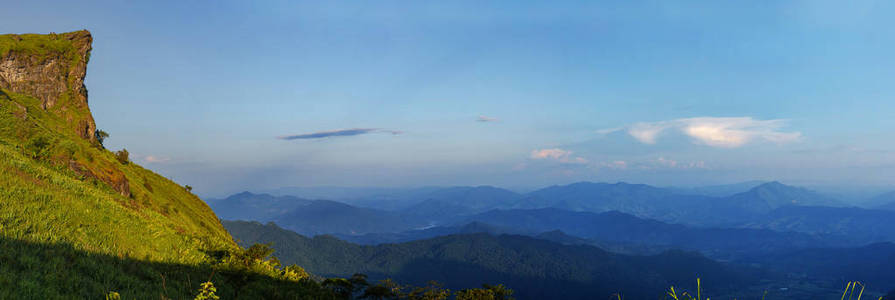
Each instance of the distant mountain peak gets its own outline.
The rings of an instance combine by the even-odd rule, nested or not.
[[[778,181],[771,181],[759,185],[753,188],[754,189],[773,189],[792,188],[798,188],[798,187],[787,185],[782,183]]]
[[[772,196],[789,193],[802,193],[813,194],[815,193],[804,188],[784,184],[778,181],[771,181],[757,186],[743,193],[758,194],[765,197]]]
[[[838,201],[805,188],[794,186],[784,184],[778,181],[772,181],[760,185],[753,188],[748,191],[732,196],[733,199],[745,208],[752,210],[765,211],[778,208],[784,206],[796,205],[803,206],[836,206],[841,204]]]

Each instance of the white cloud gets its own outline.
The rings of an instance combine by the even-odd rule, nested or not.
[[[656,123],[637,123],[633,125],[628,128],[627,132],[636,139],[643,143],[650,144],[655,144],[657,136],[662,132],[667,129],[673,126],[673,124],[669,122],[658,122]]]
[[[573,152],[565,150],[558,148],[551,148],[549,149],[545,149],[535,150],[531,152],[530,158],[535,159],[545,159],[557,161],[562,163],[581,164],[585,164],[589,162],[586,158],[572,156]]]
[[[647,144],[655,144],[659,136],[669,130],[675,130],[691,138],[694,143],[713,147],[728,148],[736,148],[752,142],[763,141],[777,143],[793,142],[801,138],[801,132],[784,132],[779,130],[786,125],[786,121],[781,119],[765,120],[758,120],[751,117],[696,117],[657,122],[646,122],[636,123],[626,127],[602,130],[597,132],[604,134],[624,130],[630,135],[642,143]]]

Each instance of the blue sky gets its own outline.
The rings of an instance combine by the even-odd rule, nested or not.
[[[91,107],[99,127],[109,132],[108,148],[128,148],[138,162],[182,183],[193,185],[200,194],[216,196],[243,190],[259,190],[285,186],[341,185],[348,186],[495,185],[510,187],[529,187],[585,180],[642,182],[660,185],[702,185],[771,178],[797,184],[895,186],[895,104],[893,91],[895,40],[895,3],[883,1],[796,1],[762,2],[689,1],[683,4],[666,1],[498,2],[451,2],[154,1],[144,3],[15,1],[0,11],[0,33],[42,33],[90,29],[95,39],[87,80]]]

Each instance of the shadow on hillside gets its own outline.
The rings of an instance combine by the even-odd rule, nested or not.
[[[321,292],[316,284],[287,282],[256,275],[216,273],[209,265],[199,266],[145,261],[137,259],[91,253],[75,249],[71,245],[35,243],[0,236],[0,299],[30,298],[37,299],[102,299],[111,291],[119,292],[122,299],[191,299],[196,295],[201,283],[210,280],[216,285],[218,295],[223,299],[318,299]]]
[[[702,276],[712,277],[711,282],[715,284],[707,289],[714,295],[731,293],[758,282],[759,274],[742,269],[732,270],[717,270],[717,265],[692,265],[695,261],[685,254],[670,253],[670,254],[644,258],[631,264],[621,264],[607,259],[605,268],[584,271],[571,265],[568,269],[558,268],[551,270],[549,275],[522,275],[493,270],[482,265],[443,259],[425,258],[410,260],[394,273],[366,272],[373,281],[387,278],[391,278],[402,284],[421,286],[433,279],[453,290],[480,287],[483,283],[494,284],[503,284],[514,290],[518,299],[600,299],[607,298],[616,293],[620,293],[627,299],[661,299],[668,287],[673,285],[679,288],[695,288],[697,277]],[[528,267],[519,263],[514,272],[529,274],[537,271],[524,269]],[[343,277],[347,274],[329,274]],[[637,270],[653,270],[642,273]],[[692,264],[687,267],[680,264]]]
[[[483,283],[498,284],[503,284],[514,290],[514,295],[519,299],[601,299],[623,290],[631,290],[626,286],[620,285],[618,281],[610,282],[584,282],[572,280],[560,280],[514,275],[487,269],[481,266],[468,263],[435,259],[418,259],[408,263],[393,277],[400,282],[415,285],[422,285],[429,280],[433,280],[444,283],[446,287],[455,290],[466,288],[480,287]],[[661,288],[647,288],[639,291],[633,290],[625,295],[628,299],[646,299],[663,293]]]

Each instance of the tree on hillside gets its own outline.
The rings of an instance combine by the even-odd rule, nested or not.
[[[494,295],[494,300],[511,300],[515,299],[512,296],[514,292],[513,290],[508,288],[502,284],[494,285],[484,284],[483,287],[491,291]]]
[[[455,297],[456,300],[494,300],[494,294],[492,291],[485,289],[477,288],[475,289],[466,289],[456,292]]]
[[[512,295],[514,291],[501,284],[495,285],[483,284],[483,288],[465,289],[457,292],[455,295],[455,300],[513,300]]]
[[[353,285],[348,279],[340,278],[327,278],[320,284],[325,288],[329,289],[341,299],[351,299],[354,289]]]
[[[360,299],[372,299],[376,300],[395,299],[399,299],[402,295],[401,291],[402,287],[390,279],[384,279],[386,280],[381,280],[378,284],[367,287]]]
[[[95,138],[99,145],[104,147],[103,143],[105,139],[109,137],[109,134],[106,132],[102,130],[96,129],[94,135],[95,133]]]
[[[415,300],[446,300],[450,297],[451,293],[449,289],[443,288],[443,285],[435,281],[429,281],[427,285],[423,287],[417,287],[408,293],[406,299]]]
[[[118,161],[123,164],[127,164],[129,161],[129,153],[126,149],[122,149],[116,152],[115,151],[115,156]]]

